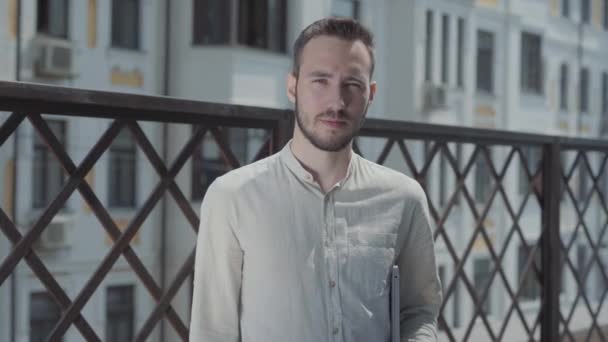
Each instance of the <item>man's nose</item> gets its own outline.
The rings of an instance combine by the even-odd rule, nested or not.
[[[338,86],[328,88],[327,101],[328,109],[338,112],[344,110],[347,104],[347,96],[342,88]]]

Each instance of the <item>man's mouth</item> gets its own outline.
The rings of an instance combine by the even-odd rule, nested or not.
[[[321,122],[325,125],[330,126],[328,127],[339,128],[344,126],[348,123],[344,120],[326,119],[320,119]]]

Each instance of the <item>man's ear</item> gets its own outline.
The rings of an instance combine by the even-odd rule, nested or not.
[[[296,96],[297,78],[294,74],[293,72],[290,72],[287,77],[286,88],[288,98],[291,103],[295,105],[296,100]]]
[[[370,84],[370,92],[368,100],[371,103],[374,99],[376,92],[377,88],[377,84],[376,81],[372,81]]]

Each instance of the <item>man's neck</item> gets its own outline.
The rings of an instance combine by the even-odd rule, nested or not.
[[[293,154],[305,169],[312,174],[315,179],[325,193],[329,191],[332,187],[346,176],[352,153],[352,149],[351,144],[347,145],[344,149],[336,152],[329,152],[321,150],[310,143],[306,138],[294,136],[290,147]]]

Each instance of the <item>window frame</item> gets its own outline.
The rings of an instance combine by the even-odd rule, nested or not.
[[[132,284],[118,284],[106,287],[105,296],[105,339],[109,341],[115,341],[120,342],[120,340],[114,339],[110,339],[109,335],[115,336],[110,331],[115,325],[111,324],[117,321],[122,322],[126,319],[128,320],[128,337],[127,341],[132,341],[135,334],[136,302],[136,287]],[[113,307],[109,306],[112,304],[116,304],[116,300],[111,302],[110,292],[115,290],[128,292],[128,296],[121,299],[128,299],[121,301],[120,305]]]
[[[134,208],[137,204],[137,193],[138,189],[137,182],[138,165],[137,158],[137,143],[132,135],[125,129],[123,129],[109,147],[108,166],[108,206],[111,208]],[[130,162],[132,159],[132,174],[126,182],[131,184],[132,191],[127,191],[127,193],[131,193],[131,197],[127,199],[121,198],[122,191],[114,191],[123,187],[125,180],[112,182],[113,179],[120,179],[120,177],[114,177],[113,172],[115,167],[117,168],[122,167],[123,163]],[[128,137],[128,138],[132,144],[128,147],[115,145],[118,138],[119,140],[121,133]],[[131,160],[123,160],[124,156],[130,156]],[[119,162],[119,164],[115,166],[114,162]]]
[[[462,17],[458,17],[457,22],[457,75],[457,86],[462,87],[464,86],[464,77],[465,73],[464,70],[465,66],[464,59],[464,55],[466,40],[466,19]]]
[[[476,63],[476,91],[484,93],[492,94],[495,92],[496,70],[495,66],[496,52],[496,33],[492,31],[481,28],[477,30]],[[488,39],[488,41],[483,43],[489,46],[481,46],[480,42],[484,38]],[[488,74],[482,69],[486,64],[490,68]],[[487,63],[481,63],[479,58],[488,58]]]
[[[441,55],[442,62],[441,63],[441,83],[448,85],[450,80],[449,74],[450,70],[449,66],[450,64],[450,53],[449,55],[450,47],[450,34],[451,30],[450,26],[451,22],[451,19],[449,15],[444,13],[441,17],[441,46],[442,50]]]
[[[287,35],[288,27],[289,0],[192,0],[192,34],[191,38],[192,46],[237,46],[255,49],[272,53],[287,54],[288,44],[288,39]],[[224,35],[219,38],[209,40],[204,31],[205,27],[212,27],[213,23],[197,21],[217,17],[217,16],[206,17],[202,15],[197,15],[198,11],[204,12],[211,5],[209,1],[219,1],[218,6],[225,5],[221,9],[224,19],[216,24],[222,26],[213,30]],[[276,3],[277,15],[270,14],[271,2]],[[261,13],[248,11],[248,7],[255,10],[264,9]],[[251,31],[252,25],[258,31],[257,35]],[[259,16],[263,15],[262,21]]]
[[[491,193],[491,190],[494,179],[493,179],[490,166],[487,159],[485,157],[483,151],[479,151],[477,155],[474,164],[475,169],[474,172],[475,177],[474,186],[474,198],[477,203],[484,203],[488,200]],[[490,161],[493,163],[493,154],[491,148],[487,146]]]
[[[581,23],[586,24],[590,24],[592,19],[592,17],[591,0],[581,0],[580,3],[581,8],[580,9],[580,15]]]
[[[535,95],[543,95],[543,65],[542,42],[542,35],[526,31],[522,31],[521,35],[520,54],[520,88],[523,93]]]
[[[476,291],[476,294],[481,301],[482,290],[486,287],[488,282],[492,282],[495,278],[490,280],[491,276],[493,267],[493,263],[492,259],[488,256],[479,256],[473,259],[473,286]],[[487,293],[485,300],[481,306],[483,314],[487,315],[491,315],[492,311],[492,286],[490,286]],[[485,265],[487,268],[485,273],[480,273],[485,276],[480,278],[479,277],[480,274],[477,267],[480,263],[488,263]],[[478,283],[481,279],[482,283]]]
[[[569,66],[565,63],[560,64],[560,86],[559,84],[560,89],[560,93],[559,108],[564,111],[568,111],[569,107]]]
[[[527,243],[528,250],[524,247],[523,243],[518,246],[517,256],[518,260],[517,266],[518,282],[518,287],[521,286],[520,294],[519,298],[523,301],[534,301],[540,299],[541,291],[541,285],[535,273],[534,268],[535,263],[539,269],[541,266],[541,250],[537,249],[533,260],[530,264],[528,271],[524,276],[523,272],[523,268],[527,262],[530,256],[530,253],[534,251],[534,244]]]
[[[601,114],[600,112],[601,121],[600,134],[604,135],[608,133],[608,71],[603,71],[601,78],[601,88],[600,86],[601,94]]]
[[[70,35],[70,10],[71,0],[37,0],[36,27],[36,33],[55,38],[68,40]],[[62,25],[64,30],[58,33],[53,31],[51,27],[52,25],[51,21],[53,17],[50,12],[50,3],[60,1],[64,4],[63,13],[63,21]],[[42,14],[43,8],[46,8],[45,13]]]
[[[141,50],[142,20],[142,2],[139,0],[112,0],[110,5],[111,7],[110,44],[112,48],[131,50]],[[133,45],[117,40],[119,35],[121,37],[125,35],[124,30],[128,28],[121,26],[121,33],[118,33],[119,22],[117,18],[117,12],[121,15],[128,15],[123,7],[117,9],[116,5],[127,6],[128,1],[135,3],[136,8],[135,13],[137,14],[132,27],[128,29],[134,28],[135,32],[133,33],[134,43]]]
[[[31,201],[33,209],[42,209],[51,203],[52,197],[57,195],[66,180],[66,175],[60,163],[46,144],[38,132],[34,128],[33,133],[33,144],[32,148],[33,152],[32,169],[32,185],[37,184],[36,178],[40,175],[41,187],[37,186],[32,186],[32,199]],[[68,124],[67,120],[61,119],[45,119],[46,123],[64,148],[67,149],[68,143]],[[50,187],[52,174],[48,171],[52,168],[56,168],[60,179],[55,179],[55,188],[59,191],[51,193]],[[37,174],[37,162],[41,162],[42,169],[41,174]],[[41,157],[41,161],[37,160]]]
[[[44,341],[48,336],[61,317],[61,308],[53,299],[49,291],[42,291],[34,291],[29,293],[29,329],[30,333],[29,337],[29,341],[32,342]],[[34,297],[38,297],[46,302],[46,308],[53,311],[41,319],[37,319],[38,317],[42,317],[40,310],[34,309]],[[46,324],[43,330],[49,330],[39,335],[41,327],[34,328],[34,324],[41,324],[39,323]],[[38,334],[34,335],[30,332],[34,331]],[[44,336],[41,340],[34,337],[41,337]],[[60,341],[64,341],[62,336]]]
[[[589,114],[590,107],[589,98],[589,91],[590,79],[591,75],[588,67],[584,66],[579,69],[579,111],[584,115]]]
[[[434,22],[435,14],[432,9],[427,9],[425,13],[425,63],[425,67],[424,80],[428,82],[432,82],[433,71],[433,67],[434,45],[433,47],[434,39]]]

